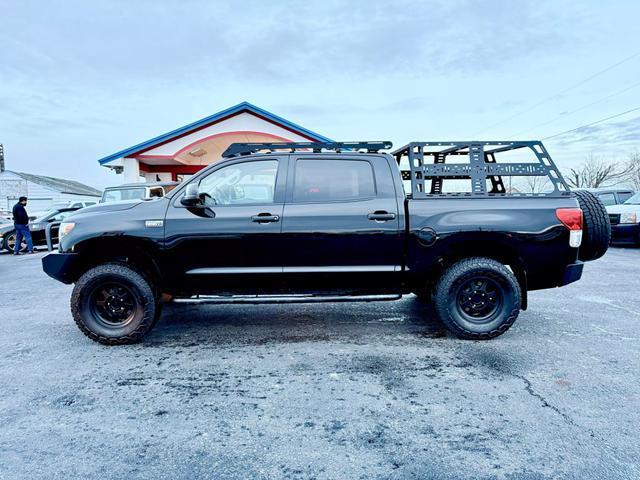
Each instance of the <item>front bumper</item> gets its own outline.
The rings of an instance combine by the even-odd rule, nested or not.
[[[633,244],[640,243],[640,224],[618,224],[611,226],[611,239],[612,243],[629,243]]]
[[[63,283],[70,284],[75,280],[76,276],[75,274],[79,265],[79,259],[77,254],[73,253],[51,253],[42,258],[42,263],[44,272],[51,277]]]
[[[570,264],[566,266],[561,278],[559,286],[563,286],[577,281],[581,278],[584,265],[584,262],[578,262],[574,264]]]

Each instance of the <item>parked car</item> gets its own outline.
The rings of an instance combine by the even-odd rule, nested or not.
[[[125,184],[115,187],[108,187],[103,192],[101,203],[108,203],[127,200],[142,200],[156,198],[164,196],[180,184],[179,182],[154,182],[150,183],[137,183]]]
[[[607,206],[612,232],[612,243],[640,245],[640,191],[623,203],[624,204]]]
[[[611,227],[603,204],[591,192],[571,192],[541,142],[414,142],[388,155],[391,142],[268,144],[232,144],[224,155],[226,160],[214,163],[165,196],[149,201],[109,203],[78,212],[61,224],[59,251],[43,258],[44,272],[65,283],[75,283],[70,304],[76,324],[89,338],[108,345],[138,342],[152,329],[160,316],[161,300],[171,298],[177,303],[249,303],[395,300],[412,292],[432,305],[437,316],[458,338],[490,339],[507,331],[527,304],[527,291],[562,286],[580,280],[585,261],[601,257],[608,248]],[[554,190],[546,194],[507,194],[502,176],[547,176]],[[531,163],[497,163],[501,152],[523,149],[534,159]],[[467,191],[447,192],[450,179],[465,184]],[[409,182],[407,193],[403,188],[403,179]],[[406,163],[410,170],[399,169]]]
[[[606,207],[612,205],[622,204],[634,195],[634,191],[630,189],[610,188],[596,188],[592,189],[584,189],[589,191],[595,195]]]
[[[69,208],[55,209],[48,211],[29,223],[29,227],[31,234],[34,247],[47,245],[46,236],[46,228],[48,224],[52,224],[51,231],[52,243],[58,243],[58,232],[60,223],[68,216],[79,209],[78,207],[71,207]],[[0,248],[10,251],[14,250],[16,239],[16,233],[13,221],[9,221],[5,224],[0,224]],[[25,251],[27,247],[26,242],[23,240],[20,251]]]

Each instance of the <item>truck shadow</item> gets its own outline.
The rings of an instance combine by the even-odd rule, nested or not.
[[[169,304],[164,307],[161,319],[145,341],[146,346],[174,344],[256,345],[311,342],[350,342],[363,343],[374,339],[386,343],[403,337],[402,341],[407,341],[406,336],[421,338],[437,338],[446,336],[446,329],[434,316],[431,308],[421,303],[412,295],[399,301],[391,302],[266,305],[208,305],[190,306]]]

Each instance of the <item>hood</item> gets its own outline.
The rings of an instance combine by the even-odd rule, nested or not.
[[[68,217],[68,219],[79,219],[86,217],[129,210],[135,208],[151,207],[156,205],[161,202],[165,202],[168,200],[164,197],[158,198],[140,200],[127,200],[115,202],[102,203],[80,209]]]
[[[141,200],[126,200],[117,202],[101,203],[96,205],[83,208],[72,214],[67,218],[88,214],[95,214],[119,211],[127,210],[133,208],[142,203],[145,203]]]
[[[607,213],[614,213],[616,214],[621,213],[625,213],[640,212],[640,205],[636,204],[619,204],[615,205],[606,206]]]

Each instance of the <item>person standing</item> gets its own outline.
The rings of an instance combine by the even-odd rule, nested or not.
[[[18,202],[14,206],[12,212],[13,214],[14,224],[16,231],[16,242],[14,248],[14,255],[20,255],[20,248],[23,238],[26,240],[28,253],[34,253],[32,239],[28,225],[29,223],[29,217],[26,210],[27,201],[27,197],[21,196]]]

